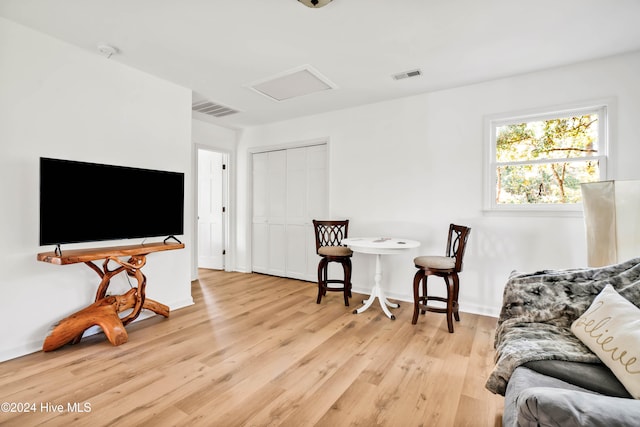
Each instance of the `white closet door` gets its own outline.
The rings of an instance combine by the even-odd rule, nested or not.
[[[256,153],[252,155],[253,171],[252,184],[253,182],[252,195],[253,216],[252,223],[252,270],[261,273],[268,273],[269,257],[269,234],[268,229],[269,207],[269,188],[267,184],[268,180],[268,153]]]
[[[286,190],[287,186],[286,177],[286,158],[287,154],[285,150],[268,152],[268,167],[267,184],[269,188],[269,215],[268,219],[269,239],[269,264],[267,272],[273,275],[282,276],[286,276],[286,260],[283,255],[286,250]]]
[[[253,155],[253,202],[252,269],[257,272],[274,275],[285,276],[286,266],[284,254],[286,250],[285,222],[286,218],[286,150],[280,150],[264,153],[257,153]]]
[[[306,194],[307,198],[306,211],[306,215],[307,221],[305,234],[306,240],[306,274],[307,280],[313,281],[317,281],[317,269],[319,258],[315,251],[315,232],[311,221],[314,219],[323,220],[330,219],[328,207],[329,202],[328,193],[327,158],[327,144],[307,147],[307,187]]]
[[[287,245],[286,259],[287,263],[287,277],[307,280],[307,242],[308,221],[306,205],[309,195],[307,194],[308,188],[308,176],[307,147],[287,150]]]
[[[252,247],[253,271],[316,282],[318,257],[315,252],[315,240],[312,219],[324,219],[328,211],[327,206],[326,144],[313,146],[287,149],[253,155],[253,222]]]

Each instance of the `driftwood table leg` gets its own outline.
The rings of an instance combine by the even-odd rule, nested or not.
[[[45,352],[54,350],[70,342],[75,341],[88,328],[96,325],[102,328],[108,340],[115,346],[125,343],[128,339],[128,335],[118,314],[118,313],[134,307],[138,301],[137,289],[133,288],[124,295],[110,296],[103,298],[86,308],[60,321],[54,328],[44,341],[43,348]]]
[[[161,315],[168,319],[170,311],[168,306],[153,300],[147,298],[146,297],[142,308],[150,310],[157,314]]]
[[[110,283],[111,278],[116,275],[125,270],[126,269],[122,266],[114,270],[110,270],[108,267],[109,260],[107,259],[103,264],[103,270],[97,265],[90,261],[84,263],[93,270],[100,276],[101,280],[97,290],[96,295],[95,301],[97,302],[105,298],[108,287]],[[83,329],[78,335],[69,342],[74,345],[80,342],[84,333]]]

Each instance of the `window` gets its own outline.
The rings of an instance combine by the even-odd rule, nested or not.
[[[488,120],[490,135],[490,153],[487,171],[488,203],[493,210],[581,210],[581,183],[605,180],[608,150],[607,143],[607,115],[606,104],[586,107],[543,112],[525,115],[492,118]]]

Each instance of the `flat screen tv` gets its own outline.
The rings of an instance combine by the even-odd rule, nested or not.
[[[181,235],[184,227],[184,177],[183,173],[48,158],[40,158],[40,246],[72,243]]]

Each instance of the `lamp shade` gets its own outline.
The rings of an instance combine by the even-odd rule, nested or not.
[[[581,185],[587,242],[588,264],[591,268],[619,263],[640,256],[640,181],[601,181],[603,182],[585,183]]]

